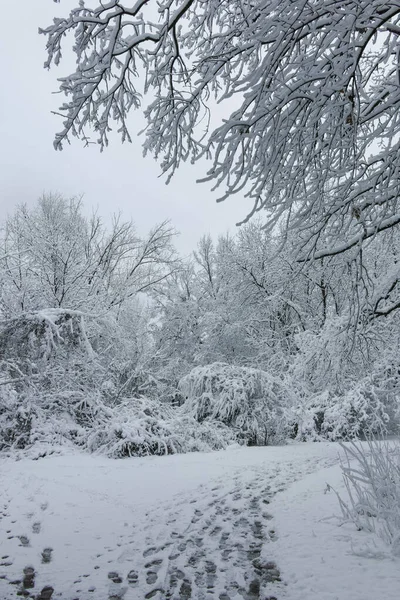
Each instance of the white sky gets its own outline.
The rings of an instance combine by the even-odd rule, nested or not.
[[[243,198],[235,197],[223,203],[216,204],[217,192],[210,193],[210,186],[195,183],[196,178],[203,176],[206,169],[199,166],[185,165],[169,185],[165,186],[165,179],[160,177],[160,167],[150,155],[142,157],[142,139],[134,136],[144,124],[140,113],[133,115],[131,132],[134,143],[122,145],[116,137],[109,147],[101,154],[98,146],[83,147],[83,143],[76,139],[61,152],[55,152],[52,144],[55,132],[61,128],[60,118],[51,114],[62,102],[65,97],[51,94],[58,89],[57,78],[69,74],[72,68],[71,56],[66,56],[60,67],[44,70],[46,37],[37,35],[38,27],[47,27],[55,16],[66,16],[70,9],[78,5],[78,0],[63,0],[58,4],[50,0],[21,0],[2,4],[2,29],[0,39],[1,90],[0,95],[0,222],[20,201],[32,205],[43,192],[58,192],[67,197],[84,194],[84,204],[89,214],[94,207],[105,218],[120,210],[126,219],[133,218],[139,232],[143,233],[162,220],[169,218],[180,234],[176,244],[181,252],[188,253],[194,248],[201,235],[210,232],[214,237],[228,230],[234,231],[236,222],[245,216],[250,205]]]

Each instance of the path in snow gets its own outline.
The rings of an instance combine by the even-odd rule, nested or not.
[[[119,461],[80,456],[48,458],[38,461],[7,462],[0,471],[3,488],[0,507],[0,599],[8,600],[23,596],[40,600],[142,600],[263,600],[283,597],[285,586],[280,577],[280,566],[275,563],[274,544],[278,536],[269,507],[272,498],[286,489],[292,482],[321,467],[336,461],[337,450],[327,449],[325,453],[295,448],[233,449],[224,453]]]

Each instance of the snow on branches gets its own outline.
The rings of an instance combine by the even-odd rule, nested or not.
[[[7,219],[0,237],[0,310],[7,316],[47,308],[60,308],[77,309],[96,314],[120,307],[131,298],[156,286],[169,277],[177,267],[177,258],[173,243],[175,232],[168,222],[159,223],[145,237],[139,237],[132,222],[123,222],[119,216],[115,216],[108,231],[98,214],[86,219],[82,213],[82,203],[78,200],[50,194],[42,196],[34,208],[29,209],[24,205],[19,205],[14,214]]]
[[[59,80],[68,101],[60,108],[65,120],[63,130],[56,136],[55,147],[60,149],[71,133],[89,141],[89,128],[95,129],[102,149],[107,144],[110,127],[115,120],[123,140],[130,140],[127,119],[130,109],[140,107],[143,92],[151,99],[145,111],[148,121],[145,149],[162,158],[162,171],[172,174],[182,161],[206,156],[213,161],[206,178],[224,189],[221,199],[242,191],[254,200],[253,213],[264,208],[270,228],[282,223],[287,230],[296,230],[301,258],[332,256],[355,248],[382,231],[396,227],[400,221],[399,197],[399,62],[400,2],[375,0],[211,0],[168,0],[164,2],[140,0],[129,5],[113,0],[90,8],[82,2],[64,19],[55,19],[52,25],[40,31],[46,35],[48,56],[45,66],[60,62],[64,37],[72,32],[77,60],[77,71]],[[210,115],[219,114],[213,98],[222,104],[225,117],[219,125],[211,126]]]
[[[237,430],[239,435],[249,444],[268,444],[271,440],[278,441],[288,433],[285,429],[285,409],[289,403],[290,393],[280,378],[271,375],[261,370],[247,367],[239,367],[222,363],[215,363],[202,367],[197,367],[179,381],[179,388],[182,395],[186,400],[183,408],[185,412],[193,417],[201,423],[216,420]]]

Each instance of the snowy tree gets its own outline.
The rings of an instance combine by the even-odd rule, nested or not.
[[[163,398],[179,404],[181,399],[177,389],[177,385],[180,378],[187,373],[198,360],[199,352],[202,343],[203,325],[203,311],[200,290],[192,261],[185,265],[152,294],[154,301],[154,307],[155,317],[150,327],[154,341],[154,347],[152,363],[154,372],[161,384],[159,392]]]
[[[50,195],[41,198],[32,210],[21,204],[5,223],[0,240],[0,309],[6,317],[27,311],[51,308],[64,308],[82,310],[86,312],[101,312],[120,307],[126,300],[159,284],[175,270],[177,264],[175,250],[172,243],[174,231],[166,221],[152,229],[146,237],[139,237],[132,222],[122,222],[121,217],[114,217],[109,231],[97,215],[87,218],[83,216],[81,201],[73,199],[68,200],[60,196]]]
[[[183,410],[192,416],[201,423],[208,420],[217,420],[237,430],[238,436],[243,438],[248,445],[266,445],[272,441],[280,441],[287,433],[287,424],[285,418],[285,409],[290,403],[290,392],[284,385],[281,379],[259,370],[246,367],[239,367],[221,363],[213,363],[204,367],[196,367],[178,382],[181,392],[185,399]]]
[[[195,254],[189,278],[177,285],[176,279],[170,279],[157,327],[159,348],[166,348],[164,368],[169,365],[174,373],[188,373],[191,366],[205,368],[216,361],[237,367],[258,368],[270,374],[278,375],[295,400],[292,406],[292,421],[300,438],[321,436],[334,439],[374,432],[396,431],[399,422],[398,381],[399,368],[398,352],[393,343],[399,333],[397,260],[398,244],[392,236],[383,235],[373,239],[363,251],[362,265],[348,262],[343,254],[304,265],[300,270],[293,261],[289,246],[282,250],[279,238],[269,234],[254,220],[241,228],[235,236],[221,237],[215,247],[208,235],[202,239]]]
[[[319,310],[319,302],[312,298],[308,279],[299,280],[293,277],[293,269],[288,257],[277,255],[278,244],[271,235],[263,231],[261,223],[254,221],[243,226],[236,236],[221,236],[215,245],[209,235],[202,237],[190,263],[154,294],[160,317],[154,325],[157,347],[166,364],[176,361],[175,372],[183,374],[193,366],[221,362],[251,367],[256,365],[262,369],[277,368],[278,364],[286,363],[288,355],[295,350],[294,335],[312,323]]]
[[[252,213],[264,209],[270,229],[281,223],[287,232],[295,230],[300,259],[332,256],[351,250],[357,252],[362,243],[400,223],[399,196],[399,62],[400,6],[398,0],[226,0],[171,0],[160,2],[141,0],[130,5],[114,0],[87,6],[82,2],[65,18],[56,20],[41,33],[47,34],[48,66],[59,63],[65,35],[73,33],[77,70],[59,81],[68,101],[61,107],[65,125],[54,141],[59,149],[72,133],[89,141],[90,128],[95,129],[101,147],[107,144],[112,121],[116,121],[123,140],[130,140],[127,120],[130,109],[140,107],[143,90],[151,100],[145,110],[148,121],[145,149],[162,158],[162,170],[171,174],[186,159],[210,158],[213,162],[206,178],[224,189],[221,199],[242,191],[255,201]],[[221,104],[226,118],[215,125],[215,98]]]
[[[148,387],[147,360],[151,354],[152,342],[148,329],[148,317],[144,294],[165,282],[179,266],[172,243],[174,232],[168,223],[157,225],[144,237],[138,236],[132,223],[115,217],[108,229],[97,215],[87,218],[83,215],[81,201],[49,195],[41,198],[32,210],[21,204],[5,222],[0,238],[0,437],[4,437],[6,446],[22,447],[36,440],[54,436],[72,440],[82,436],[80,443],[85,443],[86,430],[110,417],[109,409],[126,399],[145,393]]]

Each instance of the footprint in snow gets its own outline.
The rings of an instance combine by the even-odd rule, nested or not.
[[[133,586],[137,585],[139,577],[138,573],[136,570],[131,570],[128,574],[127,576],[127,580],[129,584],[129,585]]]
[[[20,541],[20,545],[26,547],[30,545],[30,542],[28,537],[24,535],[20,535],[22,536],[18,536],[18,537]]]
[[[41,591],[39,595],[36,598],[36,600],[51,600],[54,592],[54,588],[50,586],[45,586]]]
[[[34,522],[32,526],[32,532],[35,534],[39,534],[41,530],[41,523],[39,522]]]
[[[116,571],[110,571],[108,574],[108,579],[110,580],[110,584],[108,600],[121,600],[124,596],[127,590],[127,586],[122,586],[123,580],[120,574]]]
[[[52,555],[53,549],[49,547],[43,550],[41,554],[41,560],[42,564],[46,564],[50,563],[52,559]]]

